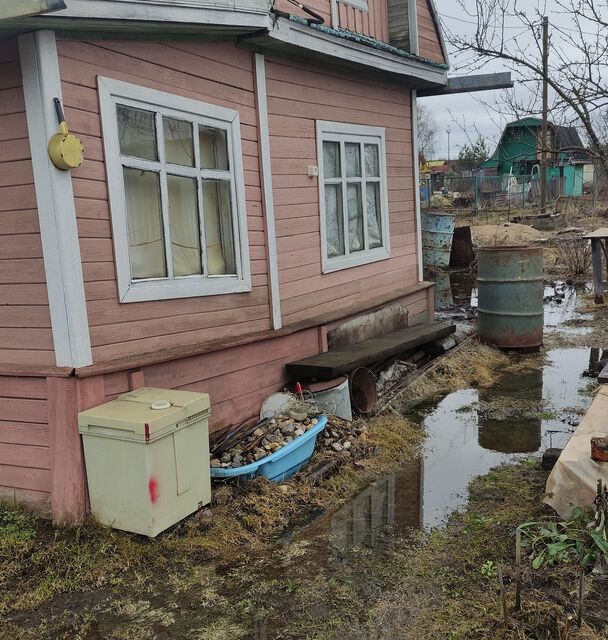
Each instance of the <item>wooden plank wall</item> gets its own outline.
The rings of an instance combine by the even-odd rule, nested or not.
[[[339,2],[337,3],[338,9],[339,27],[354,32],[368,36],[383,42],[389,42],[389,33],[387,0],[367,0],[368,4],[368,11],[362,11],[350,5]]]
[[[227,43],[177,43],[169,44],[117,41],[83,42],[65,40],[58,43],[66,117],[72,131],[83,137],[86,161],[81,168],[72,172],[85,281],[85,289],[94,361],[99,362],[115,358],[269,329],[270,325],[268,282],[262,212],[252,54]],[[119,304],[114,263],[111,223],[104,166],[96,80],[98,75],[113,78],[238,110],[240,114],[244,160],[250,253],[253,287],[252,293],[186,299]]]
[[[391,292],[396,285],[414,284],[417,280],[416,263],[416,245],[411,136],[410,94],[408,90],[339,73],[322,72],[317,68],[273,60],[267,63],[268,104],[270,123],[271,149],[282,312],[285,325],[308,320],[329,311],[348,308],[369,298]],[[386,135],[391,247],[392,258],[384,261],[323,275],[321,269],[319,198],[317,179],[307,177],[307,166],[317,164],[315,119],[329,120],[386,127]]]
[[[291,360],[310,356],[319,352],[319,335],[317,329],[309,329],[278,338],[150,366],[143,368],[143,381],[146,386],[187,390],[210,394],[212,411],[209,429],[216,430],[240,423],[259,412],[263,399],[271,393],[280,390],[288,381],[285,374],[285,364]],[[128,372],[119,372],[106,375],[104,382],[107,401],[129,390]]]
[[[47,384],[45,378],[9,377],[0,377],[0,500],[14,504],[19,503],[48,514],[50,507],[51,475],[51,462],[47,410]]]
[[[17,40],[0,41],[0,362],[13,364],[38,365],[55,365],[55,360],[41,241],[39,229],[36,199],[31,161]]]
[[[445,61],[441,46],[440,39],[432,14],[429,0],[417,0],[418,24],[419,46],[419,53],[421,57],[437,62],[444,63]]]

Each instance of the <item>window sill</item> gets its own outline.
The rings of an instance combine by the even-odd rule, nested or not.
[[[159,300],[212,296],[251,292],[252,288],[250,282],[239,279],[227,279],[221,278],[213,279],[207,279],[203,282],[195,279],[185,278],[186,279],[165,282],[157,280],[130,282],[120,296],[120,303],[126,303]]]
[[[328,259],[325,260],[323,266],[323,274],[329,273],[372,263],[388,259],[392,256],[386,248],[377,249],[365,252],[362,255],[354,254],[344,257]]]

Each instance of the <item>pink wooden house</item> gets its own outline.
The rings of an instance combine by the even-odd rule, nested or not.
[[[416,94],[459,90],[448,83],[446,53],[432,0],[309,0],[323,24],[288,1],[244,0],[48,0],[66,7],[51,13],[21,16],[16,0],[3,0],[9,6],[0,25],[0,498],[50,514],[58,524],[78,521],[86,512],[85,474],[77,428],[77,413],[143,385],[205,391],[212,396],[212,430],[238,423],[259,411],[260,400],[286,383],[285,362],[327,350],[327,331],[351,318],[399,300],[412,324],[432,315],[432,289],[422,278],[416,151]],[[61,172],[48,160],[47,141],[58,129],[53,98],[61,99],[69,128],[83,141],[85,160],[79,169]]]

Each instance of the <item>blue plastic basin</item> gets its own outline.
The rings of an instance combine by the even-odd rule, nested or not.
[[[263,476],[272,481],[280,482],[293,476],[310,460],[314,452],[317,436],[325,427],[327,423],[327,416],[320,416],[316,425],[309,430],[273,453],[253,463],[237,468],[210,468],[212,478],[231,478],[238,477],[242,479],[251,479],[258,476]]]

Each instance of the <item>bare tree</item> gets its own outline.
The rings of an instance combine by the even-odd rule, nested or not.
[[[551,25],[549,67],[547,78],[552,95],[550,108],[551,118],[582,130],[589,145],[588,149],[602,173],[608,174],[608,130],[606,126],[608,110],[608,0],[551,0],[552,14],[555,23]],[[463,66],[469,69],[480,69],[492,60],[501,60],[512,69],[517,79],[531,90],[522,98],[511,97],[508,108],[519,115],[538,115],[540,111],[540,87],[544,79],[542,56],[541,20],[546,11],[546,2],[539,0],[534,4],[517,0],[456,0],[477,26],[475,33],[471,36],[447,29],[449,38],[454,48],[462,54],[473,54]]]
[[[430,109],[426,106],[418,104],[418,140],[419,152],[426,160],[430,160],[435,153],[437,144],[437,123]]]

